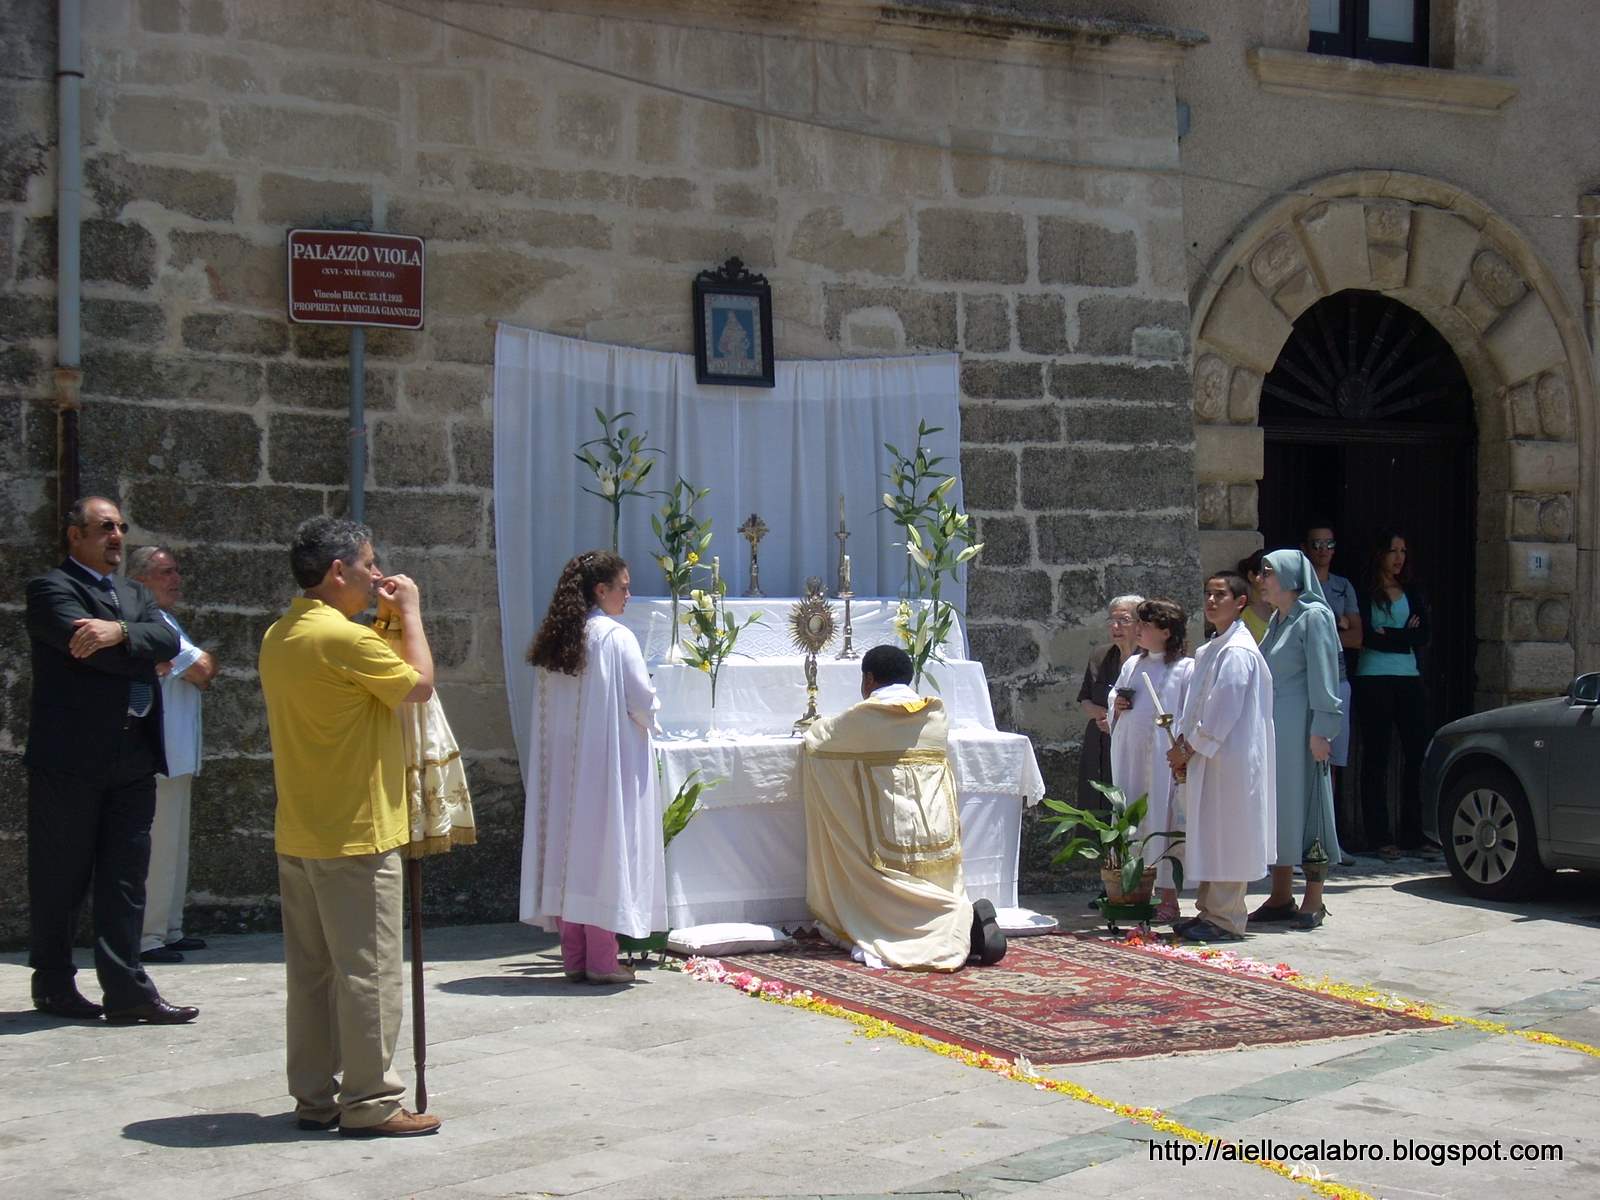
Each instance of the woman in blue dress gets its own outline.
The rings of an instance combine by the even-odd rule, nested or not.
[[[1333,739],[1342,727],[1337,663],[1340,647],[1335,618],[1323,595],[1312,563],[1300,550],[1279,550],[1265,556],[1262,565],[1262,593],[1276,609],[1260,648],[1271,670],[1276,738],[1277,858],[1271,869],[1272,891],[1267,901],[1250,916],[1251,923],[1290,922],[1304,931],[1319,927],[1327,914],[1321,898],[1328,865],[1340,861],[1329,763]],[[1293,867],[1301,866],[1306,879],[1303,901],[1297,908],[1292,891]]]

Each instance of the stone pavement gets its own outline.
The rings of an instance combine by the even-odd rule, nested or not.
[[[563,980],[550,938],[511,924],[430,930],[428,1087],[443,1133],[411,1142],[374,1143],[296,1132],[283,1089],[280,944],[274,935],[223,936],[185,965],[158,969],[168,998],[204,1008],[194,1027],[125,1029],[47,1021],[27,1011],[28,979],[20,954],[0,955],[0,1195],[26,1200],[92,1195],[110,1200],[469,1198],[579,1194],[588,1197],[935,1195],[985,1197],[1312,1196],[1311,1189],[1250,1164],[1153,1160],[1170,1138],[1099,1109],[887,1040],[864,1040],[846,1022],[772,1005],[665,970],[648,971],[633,989],[576,988]],[[1121,1102],[1159,1106],[1185,1125],[1228,1137],[1431,1144],[1555,1144],[1560,1162],[1321,1164],[1337,1181],[1375,1196],[1600,1195],[1600,1058],[1516,1039],[1450,1029],[1388,1037],[1092,1065],[1051,1072]],[[1600,893],[1592,879],[1565,874],[1545,899],[1511,907],[1475,904],[1412,864],[1412,873],[1366,865],[1329,886],[1330,922],[1316,934],[1263,933],[1237,950],[1353,983],[1376,983],[1440,1007],[1600,1044]],[[1032,899],[1087,926],[1082,895]],[[407,1027],[401,1069],[412,1079]]]

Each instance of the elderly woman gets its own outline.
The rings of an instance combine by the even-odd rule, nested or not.
[[[1091,786],[1093,782],[1112,784],[1109,711],[1111,702],[1110,692],[1123,663],[1135,651],[1139,630],[1137,611],[1144,598],[1137,595],[1122,595],[1111,601],[1107,609],[1110,643],[1095,648],[1088,661],[1078,695],[1079,708],[1090,718],[1084,734],[1079,760],[1078,804],[1087,808],[1103,808],[1104,798]]]
[[[1337,666],[1340,644],[1336,624],[1310,560],[1299,550],[1277,550],[1264,557],[1261,572],[1261,591],[1275,610],[1260,649],[1271,670],[1276,751],[1277,817],[1277,857],[1271,869],[1272,890],[1268,900],[1249,917],[1252,923],[1289,922],[1306,931],[1321,925],[1327,913],[1321,897],[1328,864],[1340,862],[1329,764],[1333,739],[1339,732],[1342,718]],[[1292,873],[1301,864],[1306,879],[1304,899],[1297,909],[1292,895]]]

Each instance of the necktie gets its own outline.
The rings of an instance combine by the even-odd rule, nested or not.
[[[153,704],[153,688],[147,681],[135,679],[130,681],[127,713],[140,719],[148,714]],[[105,593],[112,607],[120,613],[120,603],[112,579],[108,576],[96,580],[96,586]]]

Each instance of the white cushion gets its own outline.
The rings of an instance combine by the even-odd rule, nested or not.
[[[1058,928],[1059,923],[1056,918],[1023,908],[1002,908],[997,910],[997,922],[1001,930],[1008,938],[1035,935],[1048,933]]]
[[[672,952],[689,955],[721,955],[784,949],[794,945],[794,939],[777,926],[738,922],[727,922],[700,925],[674,930],[669,933],[667,945]]]

